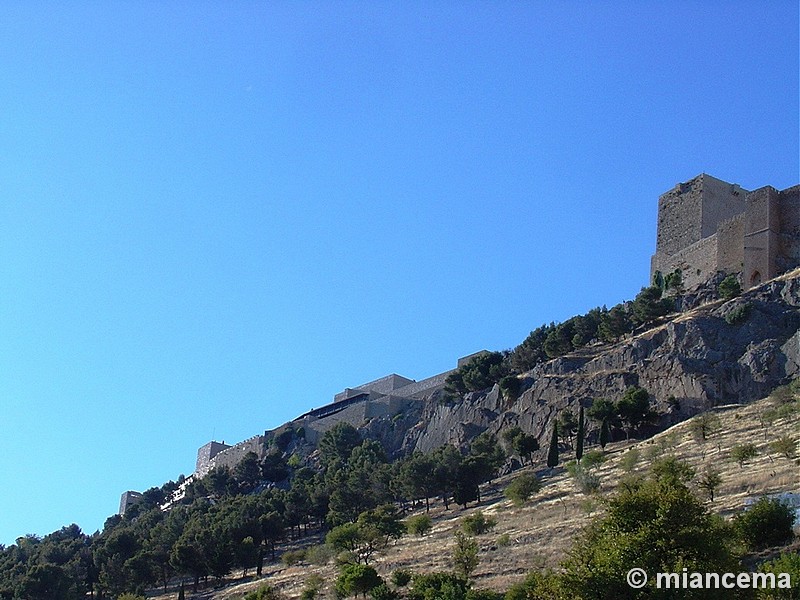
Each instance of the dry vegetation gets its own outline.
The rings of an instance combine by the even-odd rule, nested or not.
[[[405,568],[420,572],[451,569],[450,551],[453,545],[453,535],[464,516],[479,510],[497,519],[497,527],[478,537],[480,564],[473,576],[478,587],[502,590],[523,579],[528,570],[544,567],[557,567],[582,528],[603,510],[603,497],[611,493],[628,468],[633,473],[645,473],[655,458],[672,455],[691,464],[700,476],[707,469],[716,469],[723,479],[709,508],[727,517],[740,510],[747,498],[782,491],[800,491],[800,477],[798,443],[800,439],[800,412],[795,411],[770,421],[763,416],[780,403],[780,398],[774,396],[749,405],[720,407],[714,411],[719,418],[720,430],[702,442],[692,433],[692,420],[681,423],[645,441],[619,442],[606,447],[607,460],[596,469],[602,481],[600,492],[590,497],[578,492],[572,478],[560,467],[552,474],[539,470],[543,488],[524,507],[516,508],[503,495],[502,490],[522,469],[486,485],[480,505],[464,510],[452,505],[447,512],[438,502],[432,507],[433,529],[423,537],[405,536],[374,561],[380,575],[388,579],[394,569]],[[316,572],[325,580],[322,596],[333,598],[332,584],[337,572],[333,564],[321,566],[303,563],[290,567],[277,564],[265,566],[265,578],[227,586],[190,597],[218,600],[236,599],[266,582],[293,598],[298,598],[309,575]],[[749,442],[757,447],[758,455],[742,467],[729,457],[732,447]],[[770,444],[782,436],[790,436],[795,444],[795,457],[790,459],[774,450]],[[629,452],[640,455],[632,468],[625,456]],[[176,598],[176,592],[158,598]]]

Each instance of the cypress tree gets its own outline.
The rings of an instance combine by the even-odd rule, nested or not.
[[[558,427],[556,422],[554,422],[552,434],[547,459],[547,467],[552,468],[559,464],[558,441]]]
[[[579,412],[577,433],[576,446],[576,457],[577,461],[580,461],[583,455],[584,443],[584,407],[580,404]]]
[[[183,581],[181,581],[181,585],[179,590],[178,599],[179,600],[185,600],[185,596],[184,585]]]
[[[608,418],[602,420],[600,432],[600,437],[599,441],[602,449],[604,450],[606,445],[610,440],[610,431],[608,423]]]

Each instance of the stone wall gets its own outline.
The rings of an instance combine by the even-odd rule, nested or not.
[[[233,469],[244,457],[248,452],[253,452],[260,457],[264,456],[266,438],[262,435],[256,435],[223,450],[218,453],[209,461],[206,473],[214,468],[226,466]],[[203,475],[198,472],[199,475]]]
[[[664,257],[660,262],[655,263],[655,268],[665,274],[680,268],[683,276],[683,283],[686,288],[690,289],[702,283],[717,271],[717,235],[715,234],[698,241],[668,257]]]
[[[398,389],[394,393],[399,396],[418,398],[422,396],[428,395],[434,391],[444,386],[446,378],[455,370],[450,370],[408,385]]]
[[[780,272],[785,272],[800,265],[800,185],[786,189],[780,192],[780,228],[779,251],[776,266]]]
[[[745,215],[741,214],[722,223],[718,229],[717,234],[717,269],[729,273],[742,272],[744,264],[744,248],[743,241],[744,237]]]
[[[195,473],[202,477],[210,470],[212,459],[220,452],[231,447],[231,446],[222,442],[211,441],[198,449],[196,462]]]

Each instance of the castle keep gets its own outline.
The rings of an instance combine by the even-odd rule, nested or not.
[[[702,173],[688,182],[678,184],[659,198],[656,252],[651,258],[650,281],[658,271],[665,275],[677,269],[681,270],[685,287],[690,289],[703,283],[718,272],[742,274],[743,288],[749,288],[800,265],[800,184],[781,191],[769,186],[750,191]]]

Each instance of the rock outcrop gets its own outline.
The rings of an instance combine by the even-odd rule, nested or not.
[[[386,423],[372,422],[367,428],[368,434],[382,439],[391,454],[415,450],[429,451],[445,443],[464,444],[483,431],[496,433],[514,424],[536,435],[544,448],[549,435],[552,419],[563,409],[589,405],[594,398],[618,399],[629,386],[637,385],[648,390],[654,407],[660,415],[659,427],[669,426],[715,405],[747,402],[766,396],[775,388],[800,374],[800,270],[796,270],[728,301],[719,300],[670,317],[649,330],[637,333],[613,345],[598,345],[542,364],[522,376],[522,392],[517,400],[507,403],[496,386],[491,390],[469,394],[460,402],[442,402],[440,392],[408,411],[389,429]],[[406,426],[405,434],[401,436],[398,425]]]

